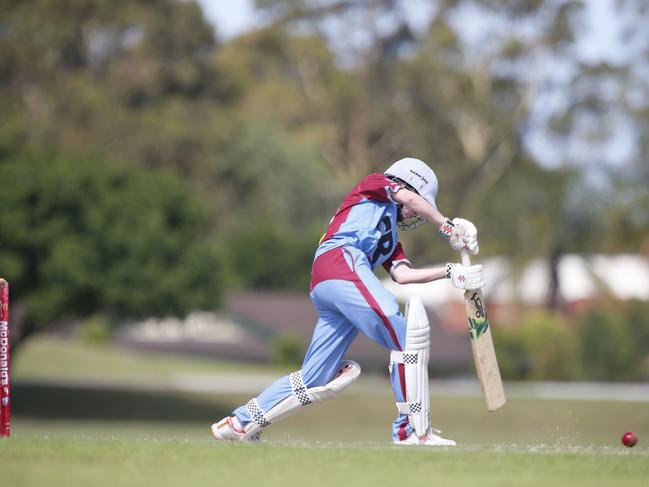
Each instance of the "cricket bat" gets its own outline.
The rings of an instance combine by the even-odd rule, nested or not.
[[[491,331],[481,290],[467,290],[464,295],[467,319],[468,319],[470,341],[477,375],[489,411],[494,411],[502,407],[506,402],[506,398],[495,352]],[[471,266],[470,256],[465,248],[461,252],[462,266]]]

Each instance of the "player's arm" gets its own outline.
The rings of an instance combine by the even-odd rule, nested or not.
[[[451,279],[452,285],[460,289],[479,289],[484,287],[485,281],[483,270],[481,265],[464,266],[460,264],[453,263],[449,263],[443,266],[424,268],[412,268],[405,262],[396,265],[392,271],[391,276],[394,281],[400,284],[423,283],[435,281],[441,279]]]
[[[450,242],[449,243],[454,250],[460,250],[466,247],[472,254],[477,254],[479,250],[477,239],[477,230],[474,224],[467,220],[459,218],[455,218],[451,220],[443,215],[433,206],[417,193],[402,188],[392,195],[393,200],[415,211],[417,215],[432,223],[439,229],[439,233]]]
[[[399,284],[424,283],[446,278],[446,267],[413,268],[406,264],[402,264],[395,267],[391,274],[392,279]]]
[[[416,193],[403,188],[392,194],[393,200],[410,208],[418,214],[422,218],[432,223],[437,227],[439,227],[448,219],[443,215],[433,206],[422,197]]]

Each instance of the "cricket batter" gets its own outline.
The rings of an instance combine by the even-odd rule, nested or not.
[[[380,282],[372,271],[381,264],[398,284],[422,283],[448,278],[456,288],[478,289],[485,285],[482,267],[449,263],[444,266],[418,269],[411,266],[398,239],[397,228],[408,230],[416,228],[426,221],[431,222],[455,250],[466,249],[475,255],[479,251],[476,227],[466,219],[448,219],[437,210],[435,200],[438,190],[438,181],[432,169],[419,159],[405,158],[396,162],[382,174],[371,174],[358,183],[340,205],[316,251],[311,273],[310,296],[319,314],[312,339],[300,370],[279,379],[260,394],[211,427],[213,436],[219,440],[252,441],[260,439],[262,429],[303,407],[336,396],[359,377],[359,364],[342,358],[360,331],[391,351],[389,368],[393,392],[397,401],[398,415],[392,426],[393,444],[406,445],[453,446],[456,442],[439,436],[441,432],[431,427],[428,408],[428,367],[429,327],[420,300],[417,310],[412,303],[406,317],[400,311],[396,298]]]

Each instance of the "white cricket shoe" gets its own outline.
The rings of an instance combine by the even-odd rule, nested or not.
[[[430,427],[425,435],[418,437],[414,431],[404,440],[393,440],[393,444],[397,445],[414,446],[456,446],[456,442],[452,440],[444,438],[438,435],[442,431]]]
[[[244,429],[239,422],[234,416],[228,416],[216,423],[212,424],[211,429],[212,434],[216,440],[227,441],[259,441],[261,436],[261,431],[249,438],[244,438],[245,433]]]

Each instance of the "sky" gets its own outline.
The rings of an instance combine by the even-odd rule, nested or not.
[[[620,25],[611,21],[615,16],[611,15],[615,8],[613,0],[587,0],[585,4],[587,8],[587,28],[591,35],[585,37],[580,44],[580,49],[584,57],[591,61],[615,59],[624,54],[619,48]],[[208,20],[215,25],[220,38],[229,39],[254,27],[258,22],[255,16],[253,0],[198,0]],[[426,23],[431,11],[429,1],[419,0],[409,0],[408,4],[413,13],[412,17],[415,23],[419,20],[422,25]]]
[[[229,39],[253,27],[256,22],[254,14],[253,0],[198,0],[198,3],[202,6],[205,16],[210,22],[216,26],[218,37],[225,39]]]

